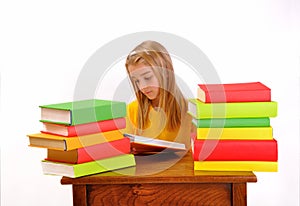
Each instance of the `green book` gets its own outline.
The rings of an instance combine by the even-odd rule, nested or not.
[[[270,127],[270,118],[268,117],[264,117],[260,118],[215,118],[203,119],[199,119],[193,118],[192,123],[198,128],[219,128],[226,127],[224,128],[235,127]]]
[[[117,101],[106,100],[94,99],[90,99],[84,100],[77,101],[52,104],[38,106],[41,108],[41,117],[40,122],[47,122],[59,124],[71,125],[75,125],[88,123],[106,120],[118,118],[126,116],[126,103]]]
[[[105,172],[123,168],[131,167],[136,165],[135,159],[133,154],[123,154],[125,155],[121,155],[94,161],[78,164],[72,164],[57,162],[47,161],[49,160],[44,160],[41,162],[42,166],[43,173],[49,175],[53,175],[64,176],[74,178],[90,175]]]
[[[273,101],[267,102],[241,102],[219,103],[204,103],[197,99],[189,99],[188,104],[188,111],[194,118],[198,119],[221,118],[246,118],[269,117],[277,117],[277,102]]]

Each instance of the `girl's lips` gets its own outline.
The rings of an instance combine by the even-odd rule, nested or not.
[[[153,91],[144,91],[144,94],[149,94]]]

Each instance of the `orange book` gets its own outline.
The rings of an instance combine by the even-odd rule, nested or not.
[[[102,143],[120,139],[124,138],[123,134],[118,130],[115,130],[106,132],[100,133],[98,133],[87,135],[72,137],[65,137],[61,136],[42,133],[32,134],[27,135],[29,138],[29,146],[36,147],[46,148],[51,149],[67,151],[75,149],[89,146]]]

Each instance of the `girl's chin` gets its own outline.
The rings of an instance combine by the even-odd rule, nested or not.
[[[151,92],[147,93],[144,93],[144,94],[147,98],[151,100],[154,99],[154,98]]]
[[[151,96],[146,95],[149,100],[154,100],[156,98]]]
[[[152,92],[148,92],[150,93],[144,93],[145,96],[150,100],[155,100],[157,97],[158,96],[153,94],[155,93]]]

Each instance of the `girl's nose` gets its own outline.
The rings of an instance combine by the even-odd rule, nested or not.
[[[147,81],[146,83],[144,80],[142,80],[140,81],[138,86],[140,90],[142,90],[147,87],[148,87]]]

